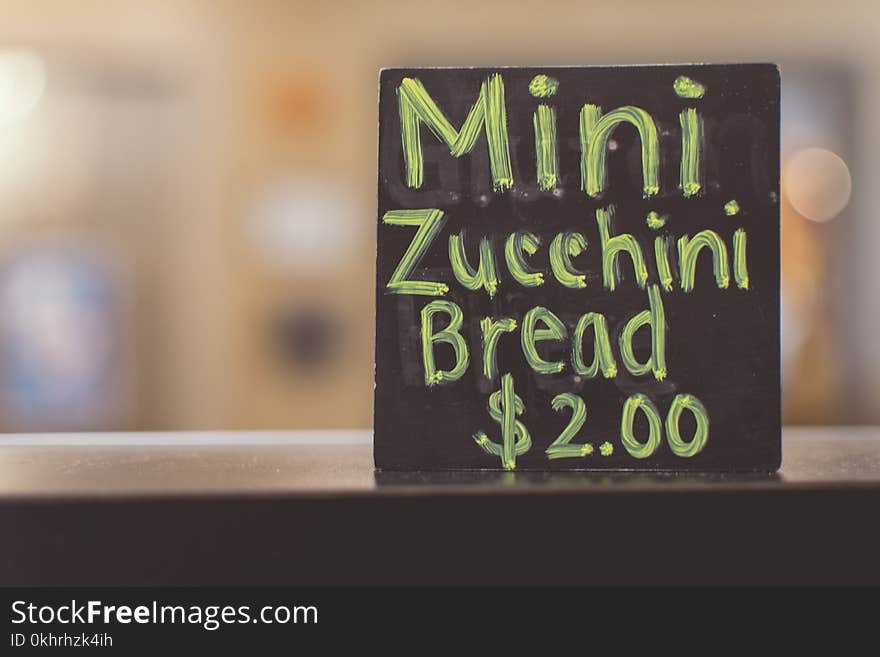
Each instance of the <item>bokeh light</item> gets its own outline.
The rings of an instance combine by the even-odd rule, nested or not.
[[[848,166],[842,158],[830,150],[815,147],[798,150],[785,162],[784,189],[788,199],[794,209],[802,216],[810,220],[821,223],[829,221],[839,215],[849,202],[852,189],[851,178]]]
[[[28,50],[10,49],[0,51],[0,126],[26,117],[40,101],[46,86],[46,69],[45,62],[36,52]]]

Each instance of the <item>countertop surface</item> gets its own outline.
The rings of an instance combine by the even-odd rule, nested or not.
[[[788,428],[784,431],[782,468],[775,474],[587,472],[521,472],[475,471],[403,472],[374,471],[369,430],[356,431],[108,433],[100,434],[13,434],[0,437],[0,498],[103,496],[124,497],[226,495],[417,494],[469,493],[488,494],[525,490],[576,490],[582,492],[610,492],[616,489],[771,488],[846,486],[880,486],[880,428]]]
[[[783,469],[771,475],[580,472],[377,472],[373,469],[369,431],[5,435],[0,440],[0,585],[182,586],[197,585],[387,585],[880,584],[880,522],[880,428],[788,428],[783,435]]]

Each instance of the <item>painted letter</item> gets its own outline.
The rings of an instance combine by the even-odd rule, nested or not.
[[[719,288],[726,289],[729,284],[729,275],[727,249],[723,241],[717,233],[709,229],[698,232],[692,239],[686,235],[679,238],[678,245],[681,289],[685,292],[693,291],[696,266],[699,254],[705,246],[712,252],[714,277]]]
[[[668,292],[673,290],[673,278],[668,257],[669,251],[669,236],[656,236],[654,245],[656,261],[659,279],[664,290]]]
[[[544,283],[543,273],[531,271],[522,254],[534,255],[540,243],[540,238],[532,233],[525,231],[519,231],[510,234],[505,243],[505,256],[508,269],[515,280],[524,287],[537,287]]]
[[[468,262],[464,246],[464,232],[459,235],[450,235],[449,240],[449,258],[455,278],[466,288],[473,291],[483,287],[491,299],[496,294],[498,283],[494,254],[491,244],[486,237],[481,238],[479,246],[479,262],[478,269],[474,270]]]
[[[603,115],[600,107],[591,104],[583,105],[580,115],[581,177],[582,189],[591,197],[599,196],[605,189],[607,184],[606,161],[608,139],[620,123],[629,123],[637,129],[640,137],[643,180],[643,193],[646,198],[656,195],[659,190],[659,147],[656,127],[652,118],[644,109],[631,106],[621,107]]]
[[[550,259],[552,271],[559,282],[566,287],[577,289],[586,287],[585,275],[574,268],[571,262],[571,257],[575,257],[582,253],[587,247],[586,238],[580,233],[576,232],[558,233],[550,245]]]
[[[497,321],[487,317],[482,320],[480,324],[482,332],[483,350],[483,374],[487,379],[492,380],[497,376],[496,349],[502,333],[515,331],[517,324],[513,318],[502,318]]]
[[[652,370],[656,380],[662,380],[667,376],[665,353],[666,325],[664,309],[660,292],[656,285],[650,285],[648,291],[650,310],[642,311],[630,319],[625,326],[619,340],[621,357],[627,370],[634,376],[641,376]],[[651,356],[644,364],[637,362],[632,343],[635,334],[643,325],[649,325],[651,330]]]
[[[534,371],[540,374],[549,374],[561,372],[565,364],[561,361],[547,362],[538,355],[535,342],[546,340],[562,340],[568,335],[565,326],[557,316],[544,307],[538,306],[528,311],[524,317],[521,338],[522,348],[527,361]],[[539,329],[535,327],[538,321],[543,322],[547,328]]]
[[[734,276],[738,287],[745,290],[749,288],[749,279],[746,254],[747,235],[744,229],[740,228],[735,231],[734,236]]]
[[[419,263],[433,241],[445,225],[446,219],[443,212],[438,209],[415,209],[413,210],[395,210],[387,212],[382,219],[384,224],[396,226],[417,226],[418,230],[391,277],[386,287],[391,293],[433,296],[441,296],[448,292],[448,287],[445,283],[426,281],[410,281],[408,277]]]
[[[426,385],[431,386],[435,384],[456,381],[461,378],[467,369],[469,357],[465,340],[460,333],[463,320],[463,315],[459,306],[455,303],[443,300],[436,300],[424,306],[421,312],[421,330],[423,361]],[[452,370],[446,371],[436,369],[434,354],[434,342],[444,342],[452,346],[455,354],[456,363]],[[433,316],[438,313],[446,313],[451,318],[446,328],[434,333],[433,328]]]
[[[600,369],[605,378],[614,378],[617,374],[617,367],[612,351],[605,317],[598,313],[587,313],[580,317],[573,336],[572,353],[572,362],[575,373],[588,378],[596,378]],[[594,334],[593,360],[589,366],[585,365],[583,359],[583,340],[585,331],[589,326],[593,326]]]
[[[616,284],[619,280],[619,268],[617,262],[617,257],[622,251],[629,254],[633,263],[636,280],[639,286],[644,289],[648,275],[642,251],[636,239],[628,232],[611,238],[610,233],[613,224],[614,206],[612,205],[605,209],[597,209],[596,214],[602,250],[602,260],[603,282],[604,286],[611,291],[615,290]]]
[[[533,121],[535,137],[537,180],[540,189],[546,191],[556,187],[558,175],[557,142],[557,128],[556,111],[554,107],[541,103],[533,114]],[[558,81],[545,75],[538,75],[533,78],[529,86],[530,93],[535,97],[548,98],[554,95],[558,88]]]
[[[680,112],[679,117],[682,131],[681,142],[680,185],[686,198],[694,196],[701,190],[700,171],[700,155],[703,138],[703,121],[695,109],[689,108]]]
[[[513,178],[510,159],[503,80],[500,74],[492,74],[482,85],[476,102],[472,107],[460,130],[456,130],[417,78],[404,78],[398,89],[398,93],[403,152],[407,175],[407,187],[420,188],[423,182],[423,157],[420,132],[420,122],[424,122],[437,137],[449,147],[451,155],[458,157],[473,151],[481,129],[484,125],[487,139],[493,187],[498,192],[508,189],[513,185]]]

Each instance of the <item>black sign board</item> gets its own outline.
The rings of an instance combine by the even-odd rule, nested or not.
[[[375,422],[375,464],[379,469],[595,469],[773,471],[780,463],[779,249],[779,71],[773,64],[625,67],[383,70],[380,77]]]

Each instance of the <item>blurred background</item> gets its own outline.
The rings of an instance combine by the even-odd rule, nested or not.
[[[372,423],[372,331],[378,69],[385,66],[595,64],[774,61],[783,67],[782,302],[784,421],[797,424],[880,423],[880,351],[874,335],[880,323],[880,220],[875,209],[880,205],[880,3],[636,1],[535,3],[489,0],[479,2],[238,0],[69,1],[0,0],[0,416],[1,431],[367,427]],[[331,273],[317,276],[316,262]]]

